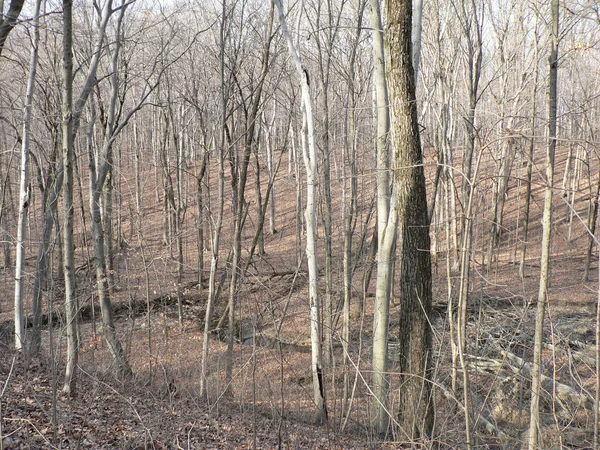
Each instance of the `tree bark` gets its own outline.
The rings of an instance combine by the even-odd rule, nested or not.
[[[410,442],[431,437],[434,415],[431,382],[432,334],[429,316],[431,311],[432,291],[429,227],[425,179],[416,104],[415,82],[412,60],[411,44],[412,8],[411,1],[387,0],[386,64],[388,71],[388,83],[390,91],[390,110],[392,119],[391,136],[395,156],[394,167],[394,180],[397,191],[398,223],[398,249],[401,257],[400,312],[400,357],[401,389],[399,401],[399,422],[402,432],[401,438]]]
[[[389,307],[391,293],[393,266],[393,252],[396,235],[396,217],[395,212],[390,211],[390,202],[389,169],[390,165],[389,150],[389,131],[388,88],[386,78],[386,63],[384,49],[383,29],[379,0],[370,0],[373,43],[375,102],[376,122],[377,197],[377,223],[378,249],[376,283],[376,292],[373,331],[373,407],[373,426],[381,436],[387,432],[389,419],[387,409],[388,387],[387,367],[388,363],[388,347]]]
[[[543,331],[548,293],[550,270],[550,258],[552,231],[553,199],[555,154],[557,137],[557,92],[558,70],[559,20],[559,0],[551,0],[551,47],[549,59],[549,92],[548,101],[549,109],[548,140],[546,168],[546,183],[544,209],[542,223],[543,230],[542,241],[542,252],[540,262],[541,267],[534,340],[534,352],[532,368],[531,402],[530,407],[530,423],[528,445],[528,450],[536,450],[539,445],[540,421],[540,402],[542,370]]]
[[[43,215],[42,236],[38,251],[36,262],[35,277],[33,289],[33,326],[30,344],[30,353],[35,354],[39,352],[41,344],[41,326],[42,304],[43,291],[46,286],[48,274],[49,257],[52,233],[55,222],[58,222],[58,200],[62,190],[63,180],[63,171],[59,169],[58,173],[52,173],[47,177],[45,185],[47,186],[44,195]],[[55,155],[53,159],[56,161],[59,155]]]
[[[476,144],[476,110],[480,99],[479,90],[479,84],[482,72],[483,54],[482,27],[483,10],[486,5],[480,5],[482,18],[478,17],[478,11],[477,6],[474,0],[470,0],[471,7],[470,9],[466,6],[469,0],[463,0],[460,4],[462,17],[460,19],[464,34],[467,41],[467,53],[468,63],[467,86],[468,100],[469,104],[467,114],[465,118],[465,127],[467,136],[462,168],[464,179],[462,185],[462,200],[463,208],[467,205],[469,193],[469,181],[472,180],[473,164],[473,160]],[[465,233],[465,217],[463,216],[461,223],[461,232]]]
[[[309,277],[310,323],[314,400],[316,408],[316,422],[320,423],[327,419],[327,410],[325,392],[325,376],[322,363],[321,328],[320,312],[321,308],[318,285],[316,208],[317,204],[317,151],[313,108],[308,71],[303,65],[300,56],[299,50],[295,45],[289,32],[281,0],[273,0],[278,7],[280,23],[283,35],[287,42],[290,54],[293,59],[301,85],[304,121],[306,125],[304,132],[307,144],[303,149],[303,157],[306,171],[307,189],[305,217],[307,237],[306,249]]]
[[[63,391],[69,395],[74,396],[76,392],[76,376],[75,371],[77,366],[79,347],[77,340],[77,307],[74,260],[74,237],[73,232],[74,212],[73,195],[74,179],[73,175],[74,153],[74,146],[73,91],[73,52],[72,29],[72,0],[63,0],[63,60],[62,137],[63,141],[62,149],[64,180],[61,207],[61,216],[63,223],[61,229],[63,249],[63,261],[65,284],[65,299],[67,350],[67,359]]]
[[[26,96],[24,110],[24,119],[21,158],[21,170],[19,204],[19,212],[17,236],[17,243],[15,277],[15,294],[14,298],[15,304],[14,318],[15,326],[15,348],[21,351],[25,344],[23,305],[23,277],[25,262],[25,241],[27,218],[31,194],[29,182],[29,158],[31,135],[31,129],[32,107],[38,59],[38,46],[40,38],[39,28],[41,0],[37,0],[35,4],[32,47]]]
[[[4,11],[0,10],[0,55],[1,57],[7,37],[16,25],[18,19],[24,4],[26,0],[11,0],[11,2],[8,11],[4,15]]]

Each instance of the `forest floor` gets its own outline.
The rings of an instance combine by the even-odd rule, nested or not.
[[[65,351],[63,331],[59,321],[43,333],[43,355],[33,358],[15,354],[11,349],[13,273],[6,266],[0,273],[0,343],[0,423],[3,448],[389,448],[402,439],[393,422],[386,440],[376,439],[369,431],[371,397],[369,391],[372,328],[373,278],[366,299],[364,314],[360,314],[361,281],[370,264],[366,257],[373,221],[367,224],[374,186],[371,171],[362,177],[354,256],[358,262],[355,276],[349,368],[344,368],[339,323],[334,327],[332,357],[327,376],[329,422],[325,425],[314,425],[309,345],[307,276],[303,265],[297,270],[298,244],[296,238],[296,186],[294,176],[278,175],[276,233],[265,233],[265,254],[255,258],[239,290],[237,338],[233,382],[225,386],[226,346],[222,332],[211,338],[207,399],[198,395],[206,289],[198,289],[197,213],[190,211],[184,235],[183,321],[178,321],[176,244],[163,245],[162,201],[156,201],[153,171],[144,172],[145,209],[142,228],[136,230],[134,183],[123,175],[119,203],[121,243],[115,260],[113,301],[117,312],[117,327],[135,376],[124,384],[116,380],[108,352],[101,338],[101,324],[93,304],[95,296],[89,233],[82,233],[81,217],[76,231],[79,305],[87,311],[80,328],[80,352],[77,397],[68,399],[60,393]],[[534,184],[525,278],[519,278],[524,197],[524,167],[517,162],[506,204],[503,239],[487,264],[492,167],[483,168],[475,217],[468,334],[472,411],[478,448],[520,448],[528,421],[529,401],[527,362],[531,361],[535,306],[537,297],[543,185],[538,178]],[[585,226],[594,175],[582,173],[572,215],[558,190],[556,195],[551,284],[546,335],[545,375],[557,382],[544,385],[542,436],[544,448],[592,448],[593,406],[589,403],[595,392],[595,312],[598,295],[598,255],[594,251],[590,281],[581,281],[589,239]],[[452,394],[452,366],[447,315],[448,289],[444,235],[446,223],[435,223],[431,230],[438,253],[434,258],[434,331],[436,413],[435,442],[442,448],[464,448],[464,415],[457,406],[462,398],[460,387]],[[394,350],[398,327],[398,299],[394,300],[390,325],[390,409],[394,410],[399,380]],[[333,246],[333,304],[341,298],[342,227],[335,216]],[[61,314],[61,282],[54,277],[45,296],[55,313]],[[243,244],[246,252],[254,234],[257,217],[252,205]],[[224,265],[231,243],[231,231],[226,224],[220,266]],[[37,249],[32,244],[27,262],[30,293]],[[344,375],[348,377],[350,414],[342,414]],[[224,312],[228,288],[225,282],[215,318]],[[459,274],[450,269],[453,300],[457,291]],[[567,155],[560,151],[557,173],[562,173]],[[427,172],[431,183],[436,166],[428,160]],[[32,220],[31,235],[37,236],[40,225]],[[205,251],[205,268],[209,267],[209,251]],[[248,189],[248,199],[254,199],[255,189]],[[335,212],[343,209],[340,203],[333,205]],[[192,186],[189,204],[195,204]],[[535,173],[543,173],[541,160]]]

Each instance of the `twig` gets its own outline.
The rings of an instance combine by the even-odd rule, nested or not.
[[[13,371],[16,358],[17,357],[13,357],[11,364],[11,367],[9,373],[5,382],[1,393],[0,394],[0,450],[3,450],[3,428],[2,423],[3,425],[2,408],[2,400],[4,397],[5,392],[9,384],[11,376]]]
[[[24,418],[7,418],[4,420],[11,421],[16,421],[14,422],[20,421],[28,423],[36,432],[36,433],[40,435],[49,447],[50,448],[58,450],[58,447],[53,446],[49,440],[44,436],[31,420]]]
[[[135,407],[132,402],[113,387],[101,380],[93,376],[89,373],[84,370],[81,366],[78,366],[78,369],[83,373],[102,385],[106,387],[112,391],[129,404],[130,407],[139,421],[141,425],[144,429],[147,435],[152,439],[152,436],[149,428],[145,425],[143,420]]]
[[[487,419],[481,414],[479,414],[477,422],[481,422],[485,431],[492,435],[500,437],[507,437],[507,435],[500,429],[495,426],[491,421]],[[439,384],[435,384],[442,392],[444,396],[449,400],[454,400],[459,407],[465,412],[465,406],[444,386],[438,383]]]

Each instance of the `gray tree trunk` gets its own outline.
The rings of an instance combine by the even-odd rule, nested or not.
[[[64,177],[61,207],[61,218],[63,222],[61,229],[63,248],[63,261],[65,284],[65,313],[67,344],[67,358],[63,391],[67,394],[73,396],[76,392],[76,370],[78,358],[79,346],[77,340],[77,307],[74,260],[74,241],[73,230],[74,212],[73,195],[74,179],[73,175],[74,153],[74,136],[73,99],[73,52],[72,29],[72,0],[63,0],[63,84],[62,115],[63,119],[62,130],[62,152]]]
[[[94,155],[93,144],[93,130],[95,119],[95,113],[92,114],[88,136],[88,158],[90,173],[90,208],[92,219],[92,233],[94,245],[94,253],[97,289],[102,316],[103,332],[109,351],[115,362],[118,378],[122,380],[131,377],[132,372],[120,342],[116,334],[113,310],[110,295],[110,280],[108,264],[107,247],[112,245],[105,242],[109,237],[105,234],[104,227],[107,223],[103,220],[111,221],[111,212],[103,214],[101,206],[103,192],[110,176],[113,163],[113,144],[116,137],[127,123],[134,111],[138,110],[147,96],[146,91],[142,93],[141,99],[128,113],[121,123],[117,125],[117,104],[119,97],[118,66],[121,44],[121,32],[126,6],[121,6],[116,26],[115,37],[115,46],[112,52],[110,81],[111,91],[107,113],[103,144],[98,155]],[[107,203],[105,195],[105,207],[113,202],[110,197]]]
[[[387,432],[389,419],[387,410],[388,386],[387,368],[388,364],[388,345],[389,309],[394,261],[394,248],[397,220],[395,208],[390,208],[389,170],[390,166],[389,147],[389,129],[388,90],[386,78],[386,63],[384,51],[384,37],[379,0],[370,0],[371,14],[370,12],[373,41],[374,77],[376,120],[377,184],[377,225],[378,247],[376,286],[373,332],[373,378],[372,382],[373,398],[372,404],[374,429],[381,435]]]
[[[479,84],[482,72],[483,56],[482,26],[484,5],[479,5],[479,11],[475,1],[462,0],[460,4],[461,25],[467,44],[468,71],[467,76],[468,110],[465,119],[465,127],[467,136],[465,151],[463,157],[462,169],[464,178],[462,185],[462,202],[464,206],[468,203],[469,185],[472,181],[473,160],[476,144],[476,111],[479,101]],[[463,215],[462,221],[461,232],[465,233],[465,219]]]
[[[327,419],[327,410],[325,392],[325,376],[322,363],[322,356],[321,335],[322,335],[320,314],[321,308],[318,285],[316,208],[317,204],[317,151],[312,96],[311,98],[308,70],[303,66],[299,51],[293,41],[288,29],[282,4],[280,0],[273,0],[278,7],[280,23],[283,35],[287,42],[290,54],[294,62],[301,85],[304,121],[306,125],[304,132],[307,145],[303,147],[303,158],[306,171],[307,189],[305,217],[307,237],[306,249],[309,277],[310,323],[314,400],[316,408],[316,422],[319,423]]]
[[[48,274],[49,258],[51,247],[51,241],[52,233],[55,222],[58,222],[58,200],[62,189],[63,179],[63,172],[61,168],[57,173],[51,173],[46,179],[46,191],[44,195],[42,237],[39,247],[36,261],[35,276],[33,290],[33,326],[30,344],[30,353],[35,354],[39,352],[41,344],[41,328],[42,302],[43,292],[46,287]],[[52,159],[56,160],[59,156],[57,155]]]
[[[348,87],[350,95],[350,106],[348,118],[350,132],[346,142],[347,156],[350,172],[350,198],[345,213],[344,245],[343,250],[343,279],[344,283],[342,341],[344,352],[343,362],[344,372],[344,379],[342,405],[342,414],[346,414],[348,407],[348,393],[350,380],[349,375],[350,312],[352,295],[353,265],[352,258],[353,236],[355,231],[358,189],[357,154],[357,121],[356,110],[357,100],[355,63],[362,30],[363,13],[366,6],[366,0],[360,0],[357,10],[357,25],[352,47],[348,70]],[[342,165],[346,167],[345,160]]]
[[[90,128],[88,136],[88,148],[90,175],[90,204],[92,231],[94,246],[94,255],[96,270],[96,280],[98,297],[101,309],[104,337],[111,355],[115,361],[118,378],[122,380],[129,378],[132,374],[121,344],[116,335],[113,310],[111,304],[105,252],[103,223],[100,204],[102,193],[102,177],[106,177],[106,165],[102,164],[104,172],[97,173],[92,141],[94,118],[93,114],[90,124]]]
[[[225,197],[224,190],[224,182],[225,178],[224,165],[226,139],[225,130],[228,108],[228,87],[225,81],[225,40],[227,21],[226,12],[227,8],[226,1],[223,0],[219,33],[220,52],[219,69],[221,85],[220,96],[220,130],[217,159],[218,169],[218,181],[217,216],[213,230],[211,245],[211,261],[206,311],[205,312],[200,379],[200,398],[207,398],[208,390],[208,375],[209,335],[211,327],[213,311],[217,296],[217,288],[216,281],[219,256]]]
[[[534,352],[532,368],[531,402],[530,407],[530,425],[528,443],[528,450],[536,450],[539,446],[540,420],[539,414],[541,389],[543,338],[543,331],[548,293],[550,269],[550,255],[551,249],[554,177],[555,155],[557,136],[557,92],[558,70],[559,20],[559,0],[551,0],[551,47],[549,59],[549,92],[548,101],[549,109],[548,140],[546,168],[546,182],[544,208],[542,223],[543,230],[542,241],[542,252],[540,262],[541,267],[534,340]]]
[[[420,62],[421,58],[422,36],[423,8],[423,0],[414,0],[413,3],[412,35],[412,53],[415,82],[415,88],[418,84],[418,79]]]
[[[529,147],[527,164],[526,187],[524,214],[523,221],[524,225],[522,242],[523,242],[521,254],[520,258],[519,273],[521,279],[525,278],[525,269],[529,227],[529,221],[532,190],[532,184],[535,143],[536,117],[537,110],[536,105],[539,74],[539,63],[538,59],[539,47],[538,40],[539,30],[539,15],[536,14],[536,19],[534,36],[535,48],[534,53],[535,57],[533,81],[532,99],[530,119],[530,130],[531,136],[528,143]]]
[[[332,260],[333,256],[332,241],[332,210],[331,189],[330,124],[329,85],[331,61],[333,56],[333,49],[339,28],[340,19],[344,3],[341,4],[337,17],[333,16],[332,3],[328,2],[318,2],[316,14],[315,32],[317,36],[316,42],[318,51],[317,57],[322,89],[323,117],[322,116],[323,182],[324,195],[320,198],[324,201],[324,207],[322,215],[324,231],[325,245],[325,325],[324,335],[325,345],[324,362],[327,368],[331,366],[333,355],[333,346],[332,342],[333,332],[333,299]],[[321,18],[326,15],[327,19],[326,25],[321,25]],[[321,42],[320,34],[326,34],[324,46]],[[327,7],[327,12],[323,13],[320,9],[324,3]]]
[[[229,313],[229,336],[227,352],[226,384],[230,385],[233,372],[233,346],[235,331],[235,312],[238,284],[241,272],[242,234],[247,208],[245,197],[245,193],[247,181],[247,174],[255,138],[256,125],[259,119],[259,110],[262,100],[262,90],[269,67],[269,55],[272,38],[272,28],[275,8],[271,7],[265,38],[265,42],[263,50],[261,71],[246,119],[246,128],[243,157],[239,171],[239,177],[236,185],[237,191],[236,195],[237,207],[234,223],[232,274],[230,286],[228,309]]]

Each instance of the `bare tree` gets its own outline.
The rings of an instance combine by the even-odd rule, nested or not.
[[[459,19],[462,32],[465,40],[467,64],[467,72],[466,76],[467,82],[468,108],[464,119],[466,135],[466,147],[463,155],[462,170],[465,180],[462,184],[462,199],[463,209],[468,204],[469,184],[473,182],[473,163],[476,141],[476,115],[477,107],[481,99],[480,84],[482,75],[483,57],[483,22],[485,14],[485,4],[478,5],[474,0],[461,0],[457,6],[455,2],[451,2],[456,11]],[[463,218],[461,232],[466,233],[464,216]]]
[[[548,132],[548,140],[546,160],[546,180],[543,219],[542,224],[543,228],[539,293],[536,314],[532,374],[529,435],[528,440],[528,450],[535,450],[539,447],[540,420],[539,413],[541,389],[543,341],[544,330],[543,330],[547,304],[550,270],[550,257],[552,233],[552,222],[555,157],[557,137],[557,94],[558,72],[559,20],[559,0],[551,0],[551,46],[549,60],[549,75],[548,106],[549,113]]]
[[[394,182],[398,198],[398,247],[401,259],[400,359],[401,387],[399,406],[399,421],[402,433],[401,439],[411,441],[430,438],[433,426],[433,404],[431,382],[432,335],[430,317],[432,297],[430,246],[425,179],[416,104],[415,81],[412,63],[411,41],[412,9],[411,1],[388,0],[386,4],[387,10],[386,50],[388,77],[390,93],[391,141],[395,156],[394,167]]]
[[[273,0],[278,7],[280,25],[299,78],[301,82],[304,127],[303,136],[306,140],[306,144],[303,148],[303,156],[306,173],[307,190],[305,215],[307,236],[306,248],[309,276],[310,326],[312,357],[312,370],[314,397],[315,405],[317,410],[316,421],[321,422],[327,419],[327,410],[325,392],[325,376],[322,363],[321,328],[321,321],[320,317],[321,307],[318,285],[316,209],[317,203],[317,151],[313,107],[308,70],[303,66],[298,47],[294,43],[288,28],[281,0]]]
[[[533,69],[533,84],[531,96],[530,123],[530,136],[528,140],[528,155],[527,164],[526,187],[525,202],[523,224],[523,245],[521,251],[519,270],[519,274],[522,279],[525,277],[525,266],[529,233],[529,221],[532,191],[533,168],[534,164],[535,138],[535,134],[537,118],[537,96],[539,77],[539,14],[535,14],[534,42],[534,57],[535,61]]]
[[[67,336],[67,361],[63,391],[70,395],[75,395],[76,389],[76,371],[79,349],[79,344],[77,340],[77,307],[75,275],[73,223],[74,219],[73,190],[74,136],[73,99],[73,77],[72,0],[63,0],[63,89],[62,112],[63,119],[62,134],[63,142],[62,147],[63,169],[64,174],[63,191],[61,206],[61,214],[63,222],[61,229],[63,244],[63,260],[65,283],[65,301]]]
[[[4,1],[0,2],[0,57],[2,56],[2,52],[4,48],[5,43],[8,36],[16,25],[20,14],[26,0],[11,0],[8,10],[4,13],[3,7]]]
[[[342,332],[342,343],[344,350],[344,380],[342,406],[342,413],[346,413],[348,406],[349,372],[350,314],[352,294],[353,266],[352,256],[353,238],[357,222],[358,198],[357,140],[358,132],[357,106],[359,94],[358,89],[355,63],[357,58],[362,29],[364,11],[367,4],[366,0],[359,0],[357,7],[356,28],[351,45],[351,51],[347,71],[347,81],[350,100],[348,120],[349,133],[345,145],[350,174],[350,198],[344,210],[345,217],[344,228],[343,269],[344,292],[342,317],[343,321]],[[344,176],[343,195],[346,199],[346,182],[347,176]],[[346,161],[344,161],[344,169],[346,166]]]
[[[78,359],[77,324],[77,309],[75,269],[73,228],[74,222],[74,204],[73,200],[74,186],[74,142],[80,123],[83,109],[96,82],[96,73],[101,57],[106,30],[110,17],[115,11],[112,7],[112,0],[107,1],[100,12],[99,27],[99,37],[95,44],[88,70],[83,86],[77,101],[73,105],[73,73],[72,0],[63,0],[63,97],[62,102],[63,121],[62,134],[63,192],[61,205],[63,260],[65,283],[65,296],[67,331],[67,363],[64,386],[64,392],[74,396],[76,384],[75,371]]]
[[[105,236],[100,204],[100,199],[112,162],[112,144],[121,127],[117,126],[116,115],[119,87],[117,75],[119,70],[117,64],[121,43],[121,28],[126,7],[121,6],[117,22],[115,41],[111,62],[111,94],[106,121],[105,138],[101,154],[97,158],[94,154],[93,137],[95,113],[91,117],[88,141],[88,159],[90,171],[90,208],[92,219],[92,232],[94,239],[94,250],[97,288],[102,314],[104,336],[111,354],[115,361],[119,379],[124,379],[131,376],[131,369],[126,359],[120,341],[117,339],[108,283],[108,277],[105,252]],[[100,167],[95,166],[97,159],[100,163]]]
[[[333,255],[332,244],[333,240],[332,231],[331,164],[330,125],[331,121],[330,112],[330,92],[331,68],[333,57],[333,49],[340,31],[340,22],[345,2],[341,2],[337,11],[334,10],[334,5],[332,1],[323,2],[318,1],[315,8],[313,31],[316,35],[317,57],[319,78],[322,88],[322,117],[321,142],[323,157],[322,171],[323,175],[323,196],[319,197],[324,204],[322,215],[325,245],[325,299],[324,303],[325,323],[324,337],[325,345],[325,364],[330,367],[333,350],[332,344],[333,328],[333,298],[332,261]],[[321,22],[324,17],[326,22]]]
[[[230,85],[226,83],[225,60],[225,54],[226,38],[228,34],[228,23],[227,2],[223,0],[219,28],[219,44],[220,48],[219,57],[220,95],[219,110],[219,138],[217,151],[218,181],[217,215],[214,225],[211,242],[211,263],[209,277],[207,304],[205,312],[202,355],[200,373],[200,397],[206,397],[208,392],[208,372],[209,340],[213,313],[217,296],[217,274],[223,219],[225,195],[224,190],[225,175],[224,170],[224,160],[226,152],[226,123],[228,115]]]
[[[373,43],[375,105],[376,111],[376,149],[377,171],[377,247],[378,251],[377,262],[376,291],[373,331],[373,424],[379,435],[387,432],[389,418],[387,409],[388,387],[387,367],[388,363],[388,344],[389,310],[392,281],[394,245],[395,247],[397,216],[394,200],[390,206],[390,181],[389,130],[388,89],[386,77],[386,60],[384,50],[384,34],[381,16],[381,8],[378,0],[370,0]],[[395,199],[394,193],[391,199]]]
[[[272,31],[274,8],[272,5],[266,29],[265,42],[263,49],[260,74],[256,86],[252,94],[250,105],[246,112],[245,120],[246,124],[243,158],[238,169],[238,179],[236,185],[236,200],[237,208],[234,220],[233,259],[228,308],[229,312],[229,336],[227,354],[226,384],[230,384],[232,378],[233,362],[233,346],[235,330],[235,311],[239,278],[241,270],[242,233],[247,210],[245,195],[248,168],[256,136],[255,135],[256,125],[259,119],[259,108],[262,103],[262,91],[269,67],[269,59],[270,47],[273,36]]]
[[[33,22],[33,30],[32,47],[26,96],[25,100],[23,134],[21,156],[21,170],[19,200],[19,211],[15,276],[15,347],[20,351],[25,345],[24,329],[23,304],[23,286],[25,247],[26,221],[29,208],[31,192],[29,177],[29,158],[31,134],[32,105],[35,86],[38,57],[38,49],[40,37],[39,29],[41,0],[36,0]]]

